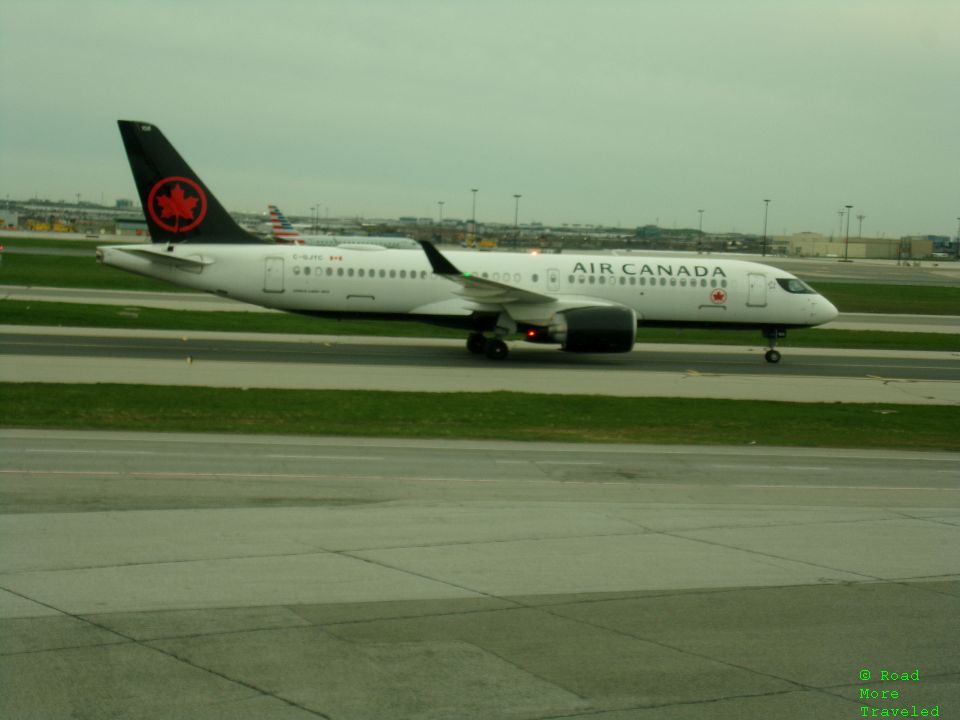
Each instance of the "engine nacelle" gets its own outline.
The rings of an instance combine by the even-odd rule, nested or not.
[[[544,331],[528,333],[527,339],[533,342],[559,342],[563,351],[590,353],[610,353],[631,351],[635,343],[637,324],[635,312],[629,308],[619,307],[592,307],[565,311],[556,315],[548,328]]]

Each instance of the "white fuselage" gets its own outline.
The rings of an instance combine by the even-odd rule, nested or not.
[[[836,307],[816,292],[790,293],[777,279],[796,279],[790,273],[758,263],[701,256],[674,257],[606,256],[459,252],[444,250],[444,254],[461,272],[555,298],[550,302],[515,307],[520,320],[549,323],[549,314],[600,302],[633,308],[639,323],[798,327],[818,325],[837,317]],[[373,314],[467,318],[477,312],[514,311],[510,304],[489,304],[464,297],[458,284],[434,273],[424,253],[403,250],[244,244],[181,244],[168,250],[162,245],[100,247],[101,262],[125,270],[261,306],[296,312]],[[197,261],[195,265],[163,262],[160,253],[173,262],[178,258]]]

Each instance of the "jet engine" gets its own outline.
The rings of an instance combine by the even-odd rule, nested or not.
[[[621,307],[590,307],[564,311],[556,314],[547,328],[534,328],[526,330],[526,340],[531,342],[560,343],[562,350],[570,352],[595,353],[630,352],[635,344],[637,322],[635,313],[631,308]]]

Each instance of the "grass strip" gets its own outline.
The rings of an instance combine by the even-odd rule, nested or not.
[[[573,442],[707,444],[960,450],[960,437],[956,432],[956,408],[944,406],[865,404],[816,404],[764,401],[548,395],[503,392],[483,393],[415,393],[364,391],[241,389],[104,384],[1,383],[0,388],[0,427],[315,435],[421,438],[459,438]]]
[[[435,337],[466,338],[464,333],[414,322],[365,320],[343,320],[312,318],[287,313],[233,312],[207,312],[138,307],[13,300],[0,300],[0,323],[14,325],[24,325],[134,329],[157,329],[183,331],[205,331],[331,335],[360,335],[402,337]]]
[[[342,320],[311,318],[288,314],[247,312],[203,312],[120,306],[10,300],[0,300],[0,322],[11,325],[22,325],[172,330],[185,332],[198,331],[411,337],[464,339],[467,333],[414,322],[363,320],[356,319]],[[778,342],[781,347],[954,351],[960,351],[960,335],[941,333],[919,333],[807,329],[789,331],[787,339]],[[641,328],[637,332],[637,343],[701,344],[740,346],[766,346],[759,332],[656,328]]]
[[[833,303],[841,312],[854,313],[960,315],[960,287],[869,284],[829,282],[812,282],[811,285]]]
[[[0,284],[28,286],[120,290],[180,293],[195,291],[136,275],[97,263],[92,250],[89,258],[57,255],[27,255],[4,253],[0,267]]]

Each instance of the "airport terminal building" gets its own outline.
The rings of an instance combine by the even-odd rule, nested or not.
[[[773,244],[784,254],[794,257],[814,257],[868,259],[884,259],[895,260],[911,258],[927,258],[933,255],[935,239],[931,236],[922,236],[899,238],[850,238],[848,242],[844,237],[825,236],[815,233],[805,232],[787,236],[780,236],[773,238]]]

